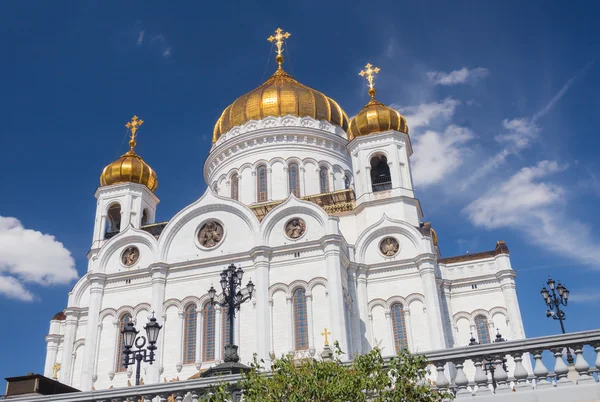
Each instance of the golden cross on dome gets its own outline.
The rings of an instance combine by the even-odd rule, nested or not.
[[[139,127],[145,123],[142,119],[138,119],[137,115],[134,115],[131,121],[129,122],[125,125],[131,132],[131,138],[129,142],[129,144],[131,148],[132,151],[135,146],[136,144],[135,137],[136,139],[136,134]]]
[[[324,332],[320,334],[325,337],[325,346],[329,346],[328,337],[330,334],[331,336],[331,332],[328,332],[327,328],[324,328]]]
[[[58,379],[58,372],[60,371],[61,367],[61,363],[55,362],[55,363],[52,368],[53,370],[53,379],[56,380]]]
[[[359,74],[361,76],[366,78],[368,82],[369,88],[369,93],[373,99],[375,94],[374,83],[374,74],[378,74],[381,68],[375,67],[370,63],[366,63],[365,70],[361,70]]]
[[[276,60],[278,64],[278,69],[281,70],[282,68],[281,66],[284,60],[284,58],[282,54],[283,50],[283,41],[291,36],[290,32],[285,32],[280,28],[275,29],[275,35],[271,35],[271,36],[267,38],[268,41],[273,43],[274,42],[277,47],[277,53]]]

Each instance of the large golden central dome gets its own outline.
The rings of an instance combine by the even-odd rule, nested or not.
[[[317,120],[325,120],[346,130],[348,126],[348,116],[336,102],[322,93],[300,83],[283,70],[280,63],[278,70],[262,85],[250,92],[240,97],[225,109],[215,125],[213,133],[213,143],[235,126],[241,125],[251,120],[260,120],[269,116],[283,116],[290,115],[300,117],[311,117]]]

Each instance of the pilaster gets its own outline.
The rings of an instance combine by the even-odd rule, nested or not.
[[[432,349],[442,349],[446,348],[444,332],[444,325],[441,313],[441,309],[440,296],[438,291],[435,270],[435,262],[433,258],[424,258],[417,261],[425,298],[430,335]]]
[[[92,391],[96,354],[98,339],[98,332],[99,316],[101,308],[106,278],[106,274],[96,273],[90,273],[87,277],[89,285],[90,297],[88,312],[83,360],[83,365],[80,382],[82,391]]]
[[[61,369],[59,372],[59,381],[67,385],[71,385],[72,361],[73,348],[77,329],[80,310],[79,308],[70,307],[64,310],[66,316],[65,331],[63,343],[63,351],[62,356]]]
[[[267,360],[271,349],[271,329],[270,320],[269,289],[270,279],[269,275],[270,265],[270,259],[268,250],[264,249],[257,249],[252,255],[255,272],[255,281],[256,285],[253,298],[256,300],[256,311],[257,319],[256,326],[257,341],[256,350],[258,357]]]
[[[150,266],[152,292],[151,295],[151,307],[159,324],[164,326],[163,306],[165,299],[166,278],[168,270],[166,266],[157,264]],[[156,360],[152,365],[148,365],[146,369],[147,375],[147,383],[150,384],[160,382],[160,368],[162,365],[162,360],[163,354],[159,352],[160,353],[156,353]],[[160,330],[158,343],[162,346],[164,334],[164,330]]]

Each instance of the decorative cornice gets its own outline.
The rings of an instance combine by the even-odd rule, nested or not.
[[[510,255],[508,247],[504,241],[498,241],[494,250],[487,251],[476,253],[450,257],[442,258],[438,259],[438,263],[443,264],[449,264],[463,262],[479,260],[488,258],[492,258],[502,254]]]

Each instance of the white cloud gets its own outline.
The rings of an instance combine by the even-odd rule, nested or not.
[[[69,251],[59,242],[53,236],[29,229],[24,228],[20,221],[16,218],[0,216],[0,294],[20,300],[33,300],[33,295],[25,288],[26,284],[54,285],[67,284],[74,280],[78,277],[74,261]]]
[[[447,86],[459,84],[472,83],[486,77],[490,72],[485,68],[480,67],[472,69],[468,69],[466,66],[458,70],[455,70],[449,73],[438,71],[427,72],[428,78],[436,85],[440,85]]]
[[[474,133],[467,128],[461,127],[454,125],[450,125],[442,133],[431,130],[429,130],[415,138],[413,147],[415,151],[411,159],[413,178],[416,186],[421,187],[425,187],[440,182],[448,175],[453,173],[458,167],[462,165],[465,155],[469,151],[463,146],[469,141],[475,137]]]
[[[145,31],[144,32],[143,30],[138,33],[137,45],[139,46],[142,45],[144,38]]]
[[[548,181],[540,180],[565,169],[553,161],[541,161],[535,166],[522,169],[499,186],[493,187],[484,195],[470,203],[464,210],[473,224],[487,229],[510,228],[523,232],[528,240],[555,254],[570,258],[574,262],[597,267],[600,263],[600,242],[594,238],[593,232],[586,224],[568,217],[564,200],[566,193],[563,187]]]
[[[593,289],[586,290],[580,290],[575,292],[571,291],[569,297],[569,302],[582,303],[596,303],[600,301],[600,294],[597,290]]]
[[[413,130],[416,128],[428,126],[435,120],[438,119],[448,120],[452,118],[456,109],[461,103],[459,100],[449,97],[441,101],[427,103],[416,106],[412,106],[401,108],[396,105],[391,105],[392,108],[396,109],[406,117],[409,129]]]

